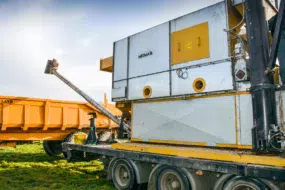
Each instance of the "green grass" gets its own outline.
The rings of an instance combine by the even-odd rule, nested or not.
[[[56,157],[50,157],[44,153],[41,142],[34,144],[18,145],[17,148],[10,148],[0,149],[0,190],[17,189],[41,190],[52,189],[84,189],[113,190],[114,188],[111,182],[107,181],[103,168],[103,164],[99,161],[69,163],[60,156]]]

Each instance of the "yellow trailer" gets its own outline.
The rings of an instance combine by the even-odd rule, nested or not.
[[[34,141],[43,140],[48,142],[53,140],[53,143],[61,144],[65,140],[68,135],[78,132],[88,132],[90,125],[89,119],[90,119],[89,113],[95,112],[97,115],[96,124],[98,133],[114,130],[118,130],[118,125],[113,122],[108,118],[100,113],[100,111],[89,104],[85,102],[64,101],[58,100],[43,99],[22,97],[6,96],[0,96],[0,146],[15,146],[17,141]],[[113,105],[108,103],[105,96],[105,102],[101,105],[103,106],[115,115],[121,115],[120,111]]]

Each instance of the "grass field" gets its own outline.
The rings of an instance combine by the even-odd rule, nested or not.
[[[111,182],[107,181],[105,174],[103,171],[103,167],[102,163],[98,161],[84,162],[69,163],[61,157],[50,157],[44,153],[41,143],[34,144],[18,145],[17,148],[10,148],[0,149],[0,189],[20,189],[38,190],[53,189],[84,189],[113,190],[114,188]]]

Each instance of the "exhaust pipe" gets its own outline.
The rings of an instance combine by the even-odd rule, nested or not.
[[[45,70],[44,74],[51,74],[56,76],[57,77],[71,88],[80,95],[88,102],[96,108],[104,115],[109,118],[113,121],[120,126],[121,122],[121,120],[120,120],[97,102],[94,100],[81,90],[72,83],[59,73],[58,74],[57,68],[58,70],[59,65],[58,61],[55,59],[51,60],[48,60]],[[130,128],[127,124],[122,122],[124,130],[129,134],[130,134]]]

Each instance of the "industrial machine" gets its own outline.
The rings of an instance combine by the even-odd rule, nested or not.
[[[13,146],[15,147],[17,143],[36,141],[44,141],[43,146],[47,154],[54,155],[62,153],[62,149],[61,146],[62,142],[66,142],[72,140],[73,136],[77,134],[88,134],[90,128],[89,118],[90,119],[89,113],[96,113],[97,117],[96,122],[97,130],[97,134],[100,138],[107,133],[115,132],[117,135],[119,127],[107,117],[101,114],[99,110],[95,108],[91,105],[85,102],[60,101],[58,100],[43,99],[20,97],[4,96],[0,96],[0,147]],[[120,116],[121,112],[112,104],[109,104],[105,95],[105,102],[101,105],[115,115]]]
[[[226,0],[115,42],[112,57],[101,60],[100,69],[113,73],[112,98],[116,105],[131,122],[126,119],[120,121],[113,118],[109,113],[102,112],[131,134],[130,142],[118,143],[110,145],[78,145],[71,143],[63,143],[69,160],[80,152],[101,155],[109,178],[119,190],[141,188],[156,189],[163,190],[167,189],[196,190],[214,189],[219,190],[236,190],[249,189],[253,190],[276,189],[285,189],[285,150],[284,107],[285,91],[279,79],[278,70],[275,65],[282,29],[284,28],[284,18],[285,0],[281,1],[279,12],[273,1],[263,0]],[[58,65],[57,60],[50,60],[45,73],[54,74],[82,95],[92,104],[88,97],[56,72]],[[278,13],[274,36],[271,44],[267,21]]]

